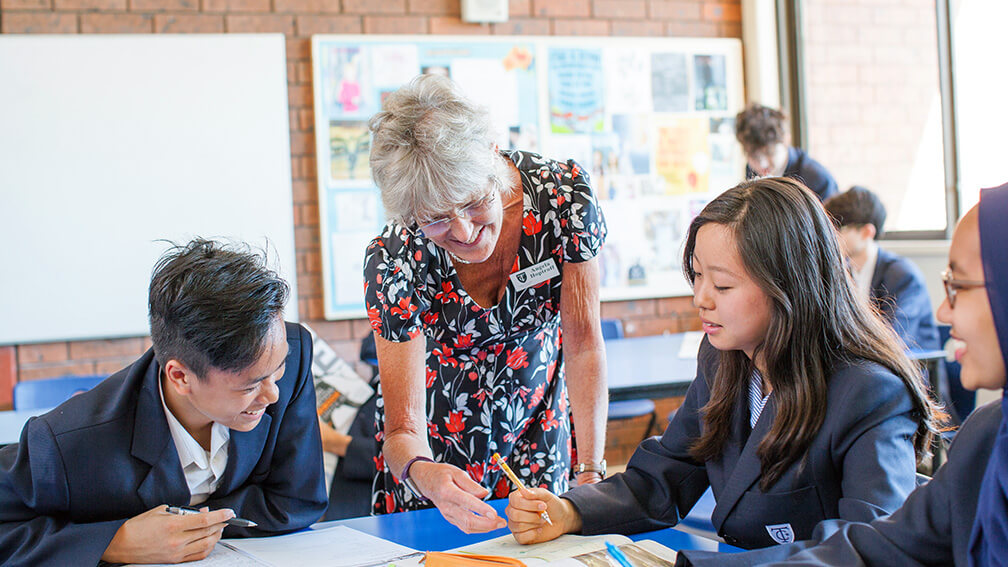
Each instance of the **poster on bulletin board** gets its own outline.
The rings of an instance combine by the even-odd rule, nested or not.
[[[600,255],[603,300],[669,296],[690,293],[681,271],[682,245],[688,223],[710,199],[743,179],[744,159],[734,136],[734,116],[743,106],[741,44],[735,39],[622,38],[345,36],[313,36],[314,97],[325,315],[327,319],[364,317],[363,261],[365,248],[386,223],[379,194],[370,176],[368,119],[380,110],[383,99],[419,73],[441,73],[451,78],[471,99],[489,108],[500,147],[533,151],[557,160],[573,158],[589,172],[610,232]]]

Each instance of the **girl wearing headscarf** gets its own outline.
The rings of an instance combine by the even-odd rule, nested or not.
[[[1000,369],[1000,387],[1005,388],[1005,369],[1008,364],[1008,277],[1008,227],[1003,220],[1008,208],[1008,184],[999,188],[986,190],[983,194],[979,214],[980,249],[983,260],[983,282],[977,281],[975,290],[985,289],[989,301],[993,324],[997,331],[997,342],[991,346],[991,350],[998,349],[1002,359],[989,361],[993,369]],[[1001,398],[1002,418],[988,465],[983,479],[970,546],[970,565],[1008,565],[1008,422],[1003,417],[1008,414],[1008,391],[1004,391]]]
[[[949,450],[949,458],[928,483],[916,489],[894,514],[866,523],[831,520],[820,523],[809,541],[733,555],[689,551],[680,553],[680,564],[729,566],[738,565],[868,565],[895,566],[953,565],[957,567],[1003,565],[1008,559],[1008,488],[1008,424],[1003,418],[1008,392],[1003,398],[975,410],[960,428]],[[949,251],[949,266],[942,276],[947,298],[937,312],[939,321],[951,325],[951,336],[956,339],[955,356],[962,366],[961,377],[964,388],[1005,389],[1008,345],[1008,225],[1003,221],[1008,211],[1008,184],[982,191],[980,202],[963,217],[956,228]]]

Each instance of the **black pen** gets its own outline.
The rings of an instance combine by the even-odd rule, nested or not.
[[[188,507],[184,507],[166,506],[168,513],[179,515],[189,515],[202,513],[199,509]],[[231,526],[247,528],[256,527],[257,523],[246,519],[238,518],[230,518],[223,523]]]

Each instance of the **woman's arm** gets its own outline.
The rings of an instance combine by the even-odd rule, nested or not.
[[[402,475],[403,467],[414,457],[421,456],[429,458],[433,456],[427,438],[425,371],[426,340],[423,335],[401,343],[391,342],[376,334],[376,343],[384,404],[385,422],[384,459],[390,470],[398,478]],[[422,461],[415,461],[410,468],[410,477],[421,494],[435,504],[446,519],[467,533],[489,531],[503,527],[505,522],[492,507],[481,500],[489,491],[474,481],[462,470],[452,465]]]
[[[561,321],[563,337],[565,370],[576,435],[578,459],[583,463],[598,463],[603,459],[604,451],[608,401],[605,352],[600,326],[599,281],[599,260],[595,257],[587,261],[577,263],[565,262],[561,298]],[[577,476],[579,484],[598,482],[601,478],[596,473],[586,472]]]

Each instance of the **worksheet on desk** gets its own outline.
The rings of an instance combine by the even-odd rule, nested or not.
[[[287,535],[270,537],[220,540],[210,555],[203,560],[185,563],[188,567],[420,567],[423,554],[412,549],[344,526],[336,526],[329,528],[303,531]]]
[[[394,562],[397,567],[419,565],[422,553],[410,548],[343,526],[335,526],[331,528],[308,530],[281,536],[222,540],[221,544],[254,558],[263,564],[275,567],[294,565],[298,567],[384,567]]]
[[[504,556],[519,559],[530,567],[620,567],[604,548],[607,541],[615,545],[626,554],[634,567],[672,567],[676,559],[676,552],[654,541],[648,540],[633,542],[626,536],[614,534],[591,536],[582,536],[567,534],[551,541],[528,545],[519,544],[511,534],[452,550],[457,553]]]

